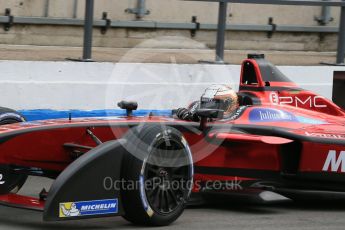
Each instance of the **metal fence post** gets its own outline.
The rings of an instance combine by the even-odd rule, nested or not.
[[[143,18],[146,14],[146,9],[145,2],[146,4],[145,0],[138,0],[137,7],[138,7],[138,11],[137,18],[139,19]]]
[[[73,16],[71,17],[76,18],[77,18],[78,4],[78,0],[74,0],[73,5]]]
[[[46,0],[45,2],[44,9],[44,17],[48,17],[49,15],[50,0]]]
[[[141,19],[146,15],[150,14],[150,11],[146,9],[146,0],[137,0],[136,8],[127,8],[125,11],[125,12],[135,14],[137,19]]]
[[[336,64],[344,64],[345,52],[345,6],[342,6],[341,8],[341,12],[339,29],[338,40],[337,57]]]
[[[221,1],[219,3],[218,26],[217,34],[216,53],[216,62],[224,62],[224,54],[225,34],[226,28],[227,8],[227,2]]]
[[[322,25],[326,25],[330,22],[332,21],[331,11],[331,7],[329,6],[323,6],[322,9],[322,14],[320,24]]]
[[[315,16],[315,20],[318,21],[319,25],[323,25],[324,26],[328,24],[329,24],[329,22],[333,21],[333,17],[331,15],[331,7],[329,6],[322,6],[321,13],[322,14],[318,17]],[[321,0],[327,2],[327,1],[331,1],[329,0]]]
[[[85,18],[84,27],[84,37],[83,54],[83,58],[82,56],[83,61],[89,61],[91,60],[92,50],[92,44],[93,24],[94,4],[94,0],[86,0]]]

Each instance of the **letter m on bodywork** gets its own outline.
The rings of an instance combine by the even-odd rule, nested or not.
[[[329,168],[331,172],[338,172],[340,167],[340,169],[341,172],[345,172],[345,151],[341,151],[338,157],[337,156],[337,152],[334,150],[330,150],[327,157],[323,167],[323,171],[329,171]]]

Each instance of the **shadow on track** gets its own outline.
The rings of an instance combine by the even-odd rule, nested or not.
[[[321,199],[316,197],[303,199],[293,200],[286,198],[268,201],[264,201],[256,196],[236,196],[218,195],[216,196],[212,195],[208,195],[204,197],[203,201],[196,205],[192,205],[187,208],[192,209],[210,209],[234,212],[246,213],[255,215],[280,214],[285,212],[296,211],[314,211],[341,212],[345,212],[345,199]]]

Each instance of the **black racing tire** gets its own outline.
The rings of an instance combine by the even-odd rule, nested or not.
[[[0,185],[0,193],[4,194],[9,193],[17,193],[22,187],[25,183],[28,177],[27,175],[17,174],[7,174],[4,180],[6,180],[6,184],[4,187]],[[12,109],[7,108],[3,107],[0,107],[0,126],[3,125],[11,124],[15,123],[24,122],[26,121],[24,117],[18,112]],[[3,173],[0,173],[1,180],[3,179],[4,175]],[[5,170],[9,170],[7,166]]]
[[[18,112],[14,110],[8,108],[2,107],[0,107],[0,126],[3,125],[16,123],[20,122],[24,122],[25,120],[25,118]]]
[[[124,138],[127,139],[126,153],[123,160],[122,173],[122,177],[127,184],[135,183],[134,189],[122,188],[121,194],[123,205],[125,212],[124,218],[129,221],[137,225],[150,226],[165,226],[170,224],[176,220],[183,212],[185,208],[191,192],[193,181],[193,162],[191,152],[187,142],[179,131],[172,127],[155,125],[146,125],[142,127],[137,127],[129,130]]]

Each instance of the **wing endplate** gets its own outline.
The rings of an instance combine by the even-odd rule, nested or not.
[[[121,168],[124,151],[123,146],[126,141],[125,139],[110,141],[98,146],[86,153],[76,160],[65,169],[54,182],[49,192],[45,205],[43,217],[44,221],[53,221],[70,220],[112,216],[120,216],[125,213],[122,206],[121,191],[115,186],[105,184],[106,181],[114,183],[121,180]]]

